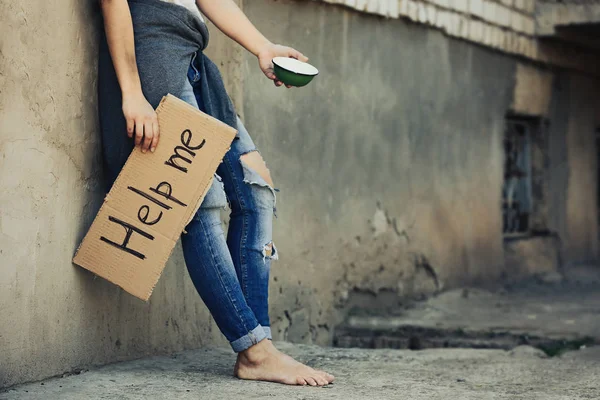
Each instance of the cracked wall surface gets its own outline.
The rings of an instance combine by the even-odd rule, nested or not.
[[[594,80],[562,74],[560,79],[535,78],[538,67],[531,66],[522,80],[516,60],[407,21],[391,21],[318,2],[257,0],[243,4],[249,16],[267,36],[305,52],[322,73],[303,89],[274,88],[259,71],[255,60],[212,28],[208,53],[222,70],[229,91],[277,185],[278,214],[274,235],[279,261],[273,263],[270,296],[274,339],[331,345],[333,329],[350,313],[393,313],[406,298],[423,296],[453,287],[497,281],[506,271],[501,231],[502,141],[506,111],[523,106],[528,113],[548,108],[550,157],[545,184],[557,195],[547,198],[548,229],[560,237],[567,262],[598,258],[597,235],[595,199],[588,195],[596,175],[593,137],[586,132],[595,125]],[[227,345],[191,284],[178,246],[147,305],[70,263],[73,254],[102,201],[101,171],[96,112],[96,42],[100,21],[95,1],[0,2],[0,184],[0,268],[0,387],[114,361],[208,345]],[[551,104],[529,102],[523,95],[532,75],[535,85],[553,84]]]

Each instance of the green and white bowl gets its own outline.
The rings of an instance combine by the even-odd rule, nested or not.
[[[298,87],[306,86],[319,72],[318,69],[311,65],[293,58],[281,57],[275,57],[272,61],[274,65],[274,72],[278,80],[287,85]]]

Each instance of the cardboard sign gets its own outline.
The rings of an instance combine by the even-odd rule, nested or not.
[[[128,159],[77,252],[73,260],[74,263],[112,282],[138,298],[148,300],[181,233],[192,218],[210,187],[216,170],[235,137],[237,131],[171,95],[163,98],[157,109],[160,132],[160,141],[154,153],[142,153],[137,146]]]

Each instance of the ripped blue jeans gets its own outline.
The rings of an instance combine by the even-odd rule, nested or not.
[[[186,228],[186,233],[181,235],[185,260],[191,278],[198,292],[207,306],[221,331],[231,344],[234,351],[240,352],[266,338],[271,339],[270,322],[268,312],[268,290],[270,262],[278,256],[272,240],[272,226],[275,203],[275,194],[268,171],[246,129],[238,118],[238,134],[217,170],[213,183],[196,215]],[[194,63],[195,56],[190,66],[185,88],[181,99],[203,110],[198,73]],[[228,203],[231,210],[228,232],[226,237],[221,222],[220,212]]]

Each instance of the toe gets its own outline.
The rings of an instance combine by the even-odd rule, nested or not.
[[[329,383],[333,381],[333,376],[329,374],[324,371],[320,370],[317,370],[317,371],[319,375],[322,379],[326,380],[327,383]]]
[[[319,375],[315,376],[312,378],[317,382],[319,386],[324,386],[328,384],[328,382],[323,376]]]
[[[298,385],[305,386],[307,383],[305,379],[301,377],[297,377],[296,380],[296,384]]]
[[[307,383],[311,386],[317,386],[317,382],[311,377],[306,377],[305,379]]]

